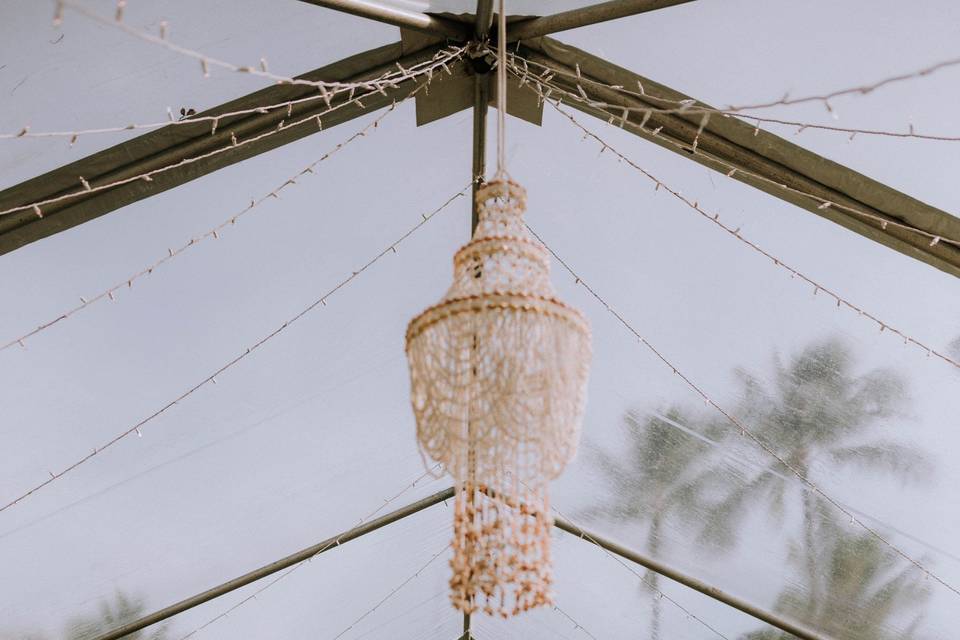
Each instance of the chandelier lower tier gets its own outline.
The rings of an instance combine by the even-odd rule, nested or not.
[[[522,220],[527,194],[517,183],[498,179],[477,190],[480,220],[472,240],[454,255],[454,283],[440,302],[410,321],[406,342],[418,439],[422,452],[444,467],[456,481],[451,597],[454,606],[466,612],[482,611],[506,617],[551,602],[549,481],[557,477],[576,452],[584,409],[591,352],[590,328],[581,313],[556,299],[549,277],[549,253],[532,236]]]

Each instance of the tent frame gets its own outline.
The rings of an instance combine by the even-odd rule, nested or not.
[[[410,516],[414,515],[454,497],[456,488],[449,487],[368,522],[355,527],[223,583],[98,636],[92,640],[117,640],[285,569],[313,558],[320,554]],[[554,517],[553,526],[615,555],[630,561],[795,636],[801,640],[832,640],[796,622],[741,599],[656,559],[583,528],[562,517]],[[474,638],[471,632],[469,615],[464,615],[464,631],[459,640]]]
[[[558,73],[554,81],[584,95],[582,100],[568,100],[566,104],[605,121],[617,120],[629,132],[829,220],[863,236],[960,278],[960,246],[936,239],[960,239],[960,219],[734,117],[712,117],[707,122],[697,110],[710,107],[693,99],[689,113],[630,112],[626,117],[621,107],[656,110],[690,98],[675,90],[546,36],[557,32],[692,2],[688,0],[614,0],[544,17],[509,16],[508,35],[519,57],[562,73],[581,69],[582,81],[574,82]],[[243,160],[320,131],[308,121],[229,150],[231,133],[244,141],[277,126],[285,117],[297,122],[321,110],[316,103],[296,106],[288,116],[285,109],[223,118],[215,135],[206,122],[160,128],[0,192],[0,211],[70,194],[70,198],[44,207],[42,219],[29,209],[0,217],[0,255]],[[300,0],[401,27],[403,41],[357,54],[300,76],[309,80],[360,82],[401,65],[406,68],[437,53],[446,44],[485,46],[495,34],[488,33],[493,10],[491,0],[479,0],[476,15],[435,15],[382,6],[374,0]],[[279,84],[197,114],[208,117],[265,104],[276,104],[302,97],[312,89],[301,85]],[[395,88],[322,116],[324,130],[374,111],[406,96],[416,80],[407,80]],[[452,77],[432,88],[433,100],[453,97],[459,81],[479,80],[487,75],[479,59],[466,59],[449,66]],[[86,176],[86,184],[96,187],[203,154],[216,147],[224,152],[157,174],[151,182],[139,180],[86,194],[78,192],[79,176]],[[475,108],[474,175],[482,174],[484,114],[483,87],[477,81],[474,98],[461,106]],[[610,85],[635,87],[639,81],[644,89],[644,96],[624,95]]]
[[[655,111],[689,97],[546,35],[691,2],[687,0],[612,0],[544,17],[509,17],[507,36],[519,57],[556,72],[555,81],[582,95],[584,100],[566,101],[569,106],[606,121],[617,118],[625,130],[724,174],[735,168],[732,177],[832,221],[848,229],[955,276],[960,276],[960,247],[927,241],[931,235],[960,238],[960,220],[736,118],[714,117],[710,123],[701,115]],[[215,135],[206,124],[161,128],[0,192],[0,210],[73,192],[79,175],[88,175],[90,185],[105,184],[225,146],[232,136],[252,137],[277,127],[285,114],[269,112],[226,118]],[[408,67],[427,60],[451,42],[482,48],[490,42],[494,0],[478,0],[474,16],[434,15],[384,6],[368,0],[301,0],[308,3],[400,27],[404,41],[364,52],[300,76],[310,80],[357,82],[372,79],[397,65]],[[281,146],[320,130],[306,123],[257,142],[159,175],[153,181],[137,181],[54,204],[39,219],[28,211],[0,217],[0,255],[227,166]],[[455,492],[450,488],[98,636],[97,640],[116,640],[446,500]],[[557,518],[557,527],[804,640],[828,640],[821,634],[720,590],[659,561]],[[468,59],[450,66],[453,78],[473,80],[473,194],[484,179],[486,126],[489,97],[489,69],[481,59]],[[198,114],[209,117],[254,106],[294,100],[313,90],[299,85],[275,85]],[[417,81],[407,80],[359,105],[352,103],[324,118],[325,129],[388,106]],[[642,98],[614,91],[610,85],[633,86],[643,86]],[[859,217],[836,207],[821,207],[824,200],[862,211],[874,218]],[[317,103],[293,109],[298,119],[324,107]],[[465,613],[462,639],[472,638],[470,616]],[[929,235],[920,235],[883,220],[911,226]],[[474,197],[470,229],[477,226],[477,205]],[[651,109],[642,118],[635,110]],[[694,107],[710,108],[695,100]]]

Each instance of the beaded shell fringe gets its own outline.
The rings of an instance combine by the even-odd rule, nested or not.
[[[550,523],[547,486],[574,456],[579,439],[591,353],[589,326],[579,312],[557,300],[549,276],[549,254],[522,223],[527,193],[512,181],[494,181],[477,191],[480,219],[474,238],[454,256],[454,282],[442,300],[413,319],[408,327],[406,345],[419,444],[424,455],[442,464],[457,482],[451,585],[451,602],[460,610],[507,617],[550,602]]]

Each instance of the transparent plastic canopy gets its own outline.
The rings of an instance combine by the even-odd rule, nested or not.
[[[177,398],[358,271],[357,276],[276,337],[135,432],[0,514],[0,638],[78,638],[171,604],[449,486],[450,479],[427,476],[415,439],[402,337],[408,320],[442,294],[450,279],[451,256],[470,234],[469,190],[368,268],[361,268],[470,182],[472,114],[467,110],[417,129],[410,100],[273,198],[150,274],[0,354],[0,504],[16,498]],[[553,261],[557,294],[590,317],[594,354],[581,454],[552,488],[554,507],[566,519],[835,639],[954,638],[960,583],[960,467],[952,460],[959,445],[960,370],[795,277],[652,184],[546,106],[542,126],[507,120],[507,167],[529,192],[528,223],[577,275]],[[960,10],[952,3],[813,3],[800,12],[760,0],[691,3],[556,37],[714,105],[754,103],[857,86],[953,57]],[[463,620],[448,603],[450,508],[442,504],[325,552],[268,587],[275,575],[171,619],[143,636],[161,638],[458,638]],[[205,79],[198,62],[67,10],[61,29],[52,28],[53,3],[0,2],[0,132],[72,130],[160,121],[182,108],[200,111],[269,85],[263,78],[215,70]],[[0,343],[18,337],[120,281],[236,214],[373,121],[376,114],[339,125],[0,256]],[[960,285],[953,277],[578,112],[574,116],[618,150],[777,258],[904,334],[960,360]],[[475,638],[782,638],[770,626],[559,530],[554,543],[556,607],[505,621],[474,616]],[[170,41],[242,65],[268,60],[271,71],[292,76],[398,39],[398,29],[296,1],[196,2],[128,2],[123,23],[155,32],[165,20]],[[770,127],[771,131],[948,212],[960,212],[958,143]],[[862,95],[822,103],[767,110],[766,115],[841,126],[960,135],[953,115],[960,104],[960,72],[955,67]],[[138,135],[129,131],[79,137],[0,139],[0,190]],[[547,14],[589,3],[507,2],[511,14]],[[395,2],[409,9],[472,14],[472,2]],[[667,366],[583,287],[585,283],[670,362]],[[745,434],[692,389],[681,373],[751,432]],[[112,17],[115,1],[83,0],[92,11]]]

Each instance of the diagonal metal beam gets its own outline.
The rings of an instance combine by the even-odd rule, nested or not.
[[[195,595],[98,636],[92,640],[117,640],[278,572],[308,559],[450,499],[455,493],[455,489],[450,487],[434,494],[306,548]],[[554,526],[560,529],[655,572],[804,640],[831,640],[803,626],[727,593],[711,585],[684,573],[673,567],[582,528],[561,517],[554,517]],[[460,640],[474,638],[467,625]],[[469,617],[464,621],[469,626]]]
[[[558,32],[582,27],[686,3],[694,0],[613,0],[606,2],[555,14],[512,23],[507,27],[508,41],[527,40]]]
[[[828,637],[795,622],[725,592],[718,588],[686,574],[662,562],[606,538],[596,533],[590,532],[561,517],[555,517],[554,526],[616,555],[635,563],[709,597],[741,611],[753,617],[803,640],[830,640]]]
[[[364,524],[353,528],[212,588],[98,636],[92,640],[116,640],[188,610],[299,563],[407,517],[415,514],[454,496],[454,489],[450,487]]]
[[[478,0],[475,16],[474,33],[474,38],[478,41],[482,42],[488,38],[493,19],[493,6],[494,0]]]
[[[657,113],[654,109],[676,107],[677,102],[690,99],[683,94],[581,50],[549,38],[524,43],[520,55],[557,73],[551,82],[568,90],[575,98],[583,90],[586,99],[565,99],[564,104],[606,121],[613,121],[629,132],[725,174],[735,167],[734,178],[825,218],[861,235],[960,278],[960,248],[944,242],[932,243],[931,237],[960,238],[960,219],[774,135],[757,129],[736,118],[715,116],[704,122],[702,113]],[[870,219],[834,206],[822,208],[824,201],[855,209],[878,218]],[[643,95],[631,95],[612,89],[611,84],[636,89],[642,86]],[[883,221],[908,225],[930,235],[921,234]],[[620,107],[639,109],[626,115]],[[710,106],[695,101],[691,108]],[[641,110],[646,108],[651,109],[648,118]],[[581,79],[576,78],[578,66]]]
[[[451,38],[461,41],[466,41],[473,31],[468,24],[397,7],[384,5],[378,2],[367,0],[300,0],[304,2],[396,26],[446,38]]]
[[[108,184],[214,151],[227,149],[221,153],[154,175],[152,181],[135,180],[122,185],[44,206],[42,219],[29,210],[0,216],[0,255],[228,166],[295,141],[324,129],[338,125],[379,109],[407,96],[416,87],[414,79],[364,99],[363,105],[349,104],[322,116],[320,124],[314,117],[328,110],[325,100],[314,100],[291,106],[289,113],[285,108],[224,118],[219,123],[215,134],[211,134],[211,122],[199,122],[195,125],[171,125],[132,139],[0,192],[0,211],[78,191],[82,175],[93,186]],[[430,59],[444,45],[436,44],[403,56],[401,44],[396,43],[361,53],[300,76],[308,80],[355,82],[373,79],[388,71],[396,71],[398,63],[407,68]],[[319,95],[315,87],[287,84],[272,86],[213,108],[198,115],[211,116]],[[275,131],[282,121],[295,122],[302,123],[229,150],[232,135],[242,141]],[[449,66],[454,78],[465,75],[464,63],[458,62]],[[332,98],[332,107],[348,102],[348,95]],[[435,75],[435,81],[443,82],[449,75]]]

